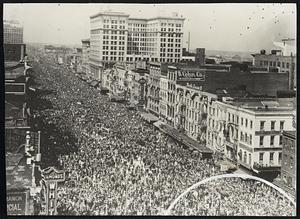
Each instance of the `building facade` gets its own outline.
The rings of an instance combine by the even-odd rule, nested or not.
[[[4,19],[3,36],[4,44],[23,44],[23,27],[18,23],[20,22],[14,21],[5,21]]]
[[[154,115],[159,116],[160,112],[159,113],[160,104],[159,106],[160,98],[160,86],[161,68],[161,64],[159,63],[150,63],[150,68],[148,84],[147,105],[147,110],[154,114]]]
[[[178,62],[181,60],[182,48],[184,18],[180,18],[177,14],[172,17],[160,17],[145,19],[129,18],[129,14],[114,12],[102,12],[89,17],[91,26],[90,35],[90,57],[89,55],[90,70],[95,79],[101,80],[101,75],[105,67],[105,63],[110,62],[123,62],[121,61],[134,62],[140,60],[154,61],[159,62]]]
[[[219,144],[224,151],[225,157],[239,165],[258,173],[265,171],[279,171],[281,166],[282,156],[282,146],[283,142],[282,131],[287,130],[292,130],[292,105],[285,103],[280,103],[275,100],[248,99],[242,100],[235,100],[230,99],[222,101],[215,101],[215,108],[212,108],[213,114],[219,115],[215,121],[212,117],[208,116],[208,124],[209,130],[213,127],[216,126],[220,133],[216,135],[214,135],[208,130],[208,146],[214,148],[218,147]]]
[[[271,54],[265,54],[265,50],[262,50],[261,53],[257,54],[252,54],[253,58],[253,66],[262,67],[266,68],[268,72],[275,70],[279,73],[288,73],[288,79],[289,77],[288,83],[289,83],[288,87],[292,90],[296,87],[296,55],[292,53],[289,55],[283,55],[282,51],[280,50],[273,50],[272,49]]]
[[[90,40],[88,39],[83,39],[82,42],[82,71],[88,75],[90,77],[91,77],[90,73],[89,62],[90,44]]]
[[[126,54],[127,50],[127,45],[128,17],[130,16],[124,13],[110,12],[103,12],[90,16],[90,24],[91,28],[90,33],[90,54],[89,58],[90,68],[91,73],[95,79],[101,81],[103,71],[105,67],[105,63],[110,62],[125,61]]]
[[[164,121],[167,117],[167,112],[168,94],[168,82],[167,75],[168,77],[167,69],[161,69],[160,82],[160,96],[159,107],[160,119]]]

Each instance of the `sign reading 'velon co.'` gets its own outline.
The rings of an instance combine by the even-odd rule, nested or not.
[[[26,215],[27,194],[27,193],[28,192],[8,192],[7,195],[7,214],[10,215]]]
[[[177,74],[177,79],[180,80],[188,80],[193,79],[191,80],[205,81],[205,70],[179,70]]]

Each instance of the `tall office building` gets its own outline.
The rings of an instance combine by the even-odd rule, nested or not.
[[[23,59],[26,51],[26,46],[23,42],[23,27],[16,21],[9,21],[5,20],[3,24],[4,24],[3,29],[3,33],[4,55],[5,61],[17,61],[17,62]]]
[[[4,20],[4,26],[3,30],[4,34],[4,44],[23,44],[23,27],[16,21],[12,21]]]
[[[101,76],[106,62],[134,62],[140,60],[163,62],[180,62],[182,51],[182,43],[184,18],[179,18],[177,13],[170,17],[157,17],[149,19],[129,18],[128,14],[117,12],[103,12],[90,16],[91,31],[90,32],[90,69],[95,79],[101,80]]]

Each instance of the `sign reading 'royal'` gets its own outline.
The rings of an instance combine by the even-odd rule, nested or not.
[[[7,196],[7,214],[10,215],[25,215],[26,211],[26,208],[27,196],[26,192],[15,192],[11,193],[8,193]]]
[[[180,70],[182,71],[178,71],[177,76],[178,80],[186,80],[190,79],[202,81],[205,81],[205,72],[203,71],[197,70],[199,71],[184,70]]]

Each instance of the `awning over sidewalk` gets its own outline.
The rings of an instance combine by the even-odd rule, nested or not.
[[[159,120],[157,117],[149,113],[141,113],[142,118],[149,122],[155,122]]]
[[[189,137],[183,133],[180,133],[179,131],[172,127],[166,124],[163,123],[159,125],[160,130],[165,133],[169,135],[178,141],[189,147],[191,147],[199,151],[204,154],[212,154],[213,152],[211,149]]]

